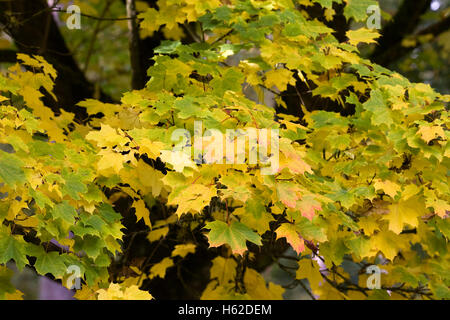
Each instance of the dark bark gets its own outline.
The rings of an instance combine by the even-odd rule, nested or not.
[[[141,56],[141,44],[139,32],[139,24],[136,18],[137,14],[135,2],[134,0],[126,0],[127,16],[132,19],[128,20],[129,36],[129,48],[131,65],[132,73],[132,89],[138,90],[144,88],[146,83],[146,74]]]
[[[293,115],[302,118],[304,114],[301,106],[303,105],[308,111],[323,110],[334,112],[338,112],[344,115],[349,115],[355,110],[350,106],[342,106],[337,102],[327,98],[323,98],[319,96],[315,96],[310,92],[317,87],[313,82],[308,81],[308,85],[305,83],[295,74],[296,83],[295,86],[289,85],[285,91],[280,93],[284,102],[287,104],[287,110],[280,106],[276,106],[277,113],[281,113]],[[344,5],[333,3],[333,9],[336,11],[332,21],[327,21],[324,16],[324,10],[321,6],[317,4],[313,6],[305,7],[300,7],[307,12],[312,19],[317,19],[336,31],[333,34],[339,42],[343,42],[347,40],[346,33],[349,30],[350,24],[343,14]]]
[[[61,108],[69,112],[73,112],[79,120],[84,119],[87,115],[84,109],[76,106],[79,101],[96,96],[94,85],[89,82],[73,57],[64,40],[57,25],[52,16],[47,4],[44,0],[16,0],[12,1],[0,1],[0,23],[15,42],[19,52],[34,55],[41,55],[57,70],[58,76],[55,82],[55,86],[54,93],[59,101],[55,101],[47,94],[45,100],[46,105],[56,112]],[[110,101],[112,100],[101,92],[97,97],[104,101]]]
[[[16,56],[17,52],[13,50],[9,50],[7,49],[5,50],[0,50],[0,63],[15,63],[16,61]]]
[[[414,33],[418,25],[419,25],[421,16],[427,11],[430,6],[432,0],[417,0],[413,1],[409,0],[404,0],[391,22],[384,27],[381,32],[382,36],[378,41],[379,44],[370,58],[374,62],[387,67],[398,59],[404,55],[400,52],[395,52],[394,47],[397,48],[404,38]]]
[[[446,31],[450,29],[450,16],[428,27],[421,30],[414,35],[414,38],[416,38],[416,45],[407,47],[402,46],[402,42],[398,42],[387,49],[379,56],[374,60],[378,63],[387,67],[392,63],[404,57],[413,50],[421,45],[420,41],[417,38],[420,36],[431,34],[435,37]]]

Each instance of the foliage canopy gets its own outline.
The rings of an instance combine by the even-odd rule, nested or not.
[[[150,79],[144,89],[125,92],[118,103],[107,103],[91,98],[78,103],[90,116],[82,122],[63,109],[57,114],[43,104],[43,92],[52,94],[57,71],[39,55],[18,54],[18,62],[0,77],[0,222],[0,279],[7,284],[11,272],[4,265],[12,259],[19,269],[30,266],[38,273],[66,283],[68,266],[80,266],[84,285],[76,294],[77,299],[152,298],[142,285],[162,280],[193,256],[201,253],[210,275],[198,297],[205,299],[281,299],[285,288],[264,278],[257,257],[265,255],[266,265],[282,266],[286,243],[293,248],[296,267],[291,270],[295,283],[307,278],[310,294],[323,299],[450,298],[449,164],[450,158],[448,96],[439,94],[426,84],[413,82],[360,56],[358,44],[375,42],[379,32],[364,27],[346,32],[346,41],[338,41],[333,30],[298,6],[322,5],[329,21],[334,16],[333,3],[344,5],[344,18],[365,21],[367,7],[377,2],[370,0],[270,0],[228,0],[224,1],[158,0],[158,10],[150,7],[139,15],[142,34],[151,34],[163,27],[175,40],[164,40],[155,51],[154,63],[148,70]],[[191,160],[171,157],[173,131],[183,128],[194,134],[194,121],[201,121],[207,129],[230,130],[253,128],[279,129],[280,166],[274,175],[262,175],[259,164],[198,164]],[[305,114],[301,117],[277,111],[265,100],[264,92],[273,92],[276,105],[288,107],[281,93],[300,80],[309,87],[312,95],[340,108],[341,112],[307,109],[303,104],[296,107]],[[145,227],[131,236],[143,234],[152,250],[143,261],[128,261],[124,220],[131,215]],[[182,42],[179,24],[200,23],[205,38],[193,43]],[[368,290],[365,271],[368,265],[378,265],[383,271],[380,290]],[[361,268],[357,283],[352,281],[344,263],[349,260]],[[19,294],[13,286],[0,285],[0,299]],[[164,255],[154,254],[165,240]],[[251,88],[256,94],[253,100],[244,93]],[[128,267],[117,271],[118,260]],[[204,274],[204,269],[191,269],[192,273]],[[237,61],[229,58],[241,54]]]

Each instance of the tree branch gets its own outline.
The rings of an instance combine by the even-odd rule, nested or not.
[[[130,58],[132,73],[132,89],[137,90],[144,88],[146,84],[146,70],[142,64],[141,49],[141,43],[139,31],[139,24],[136,19],[137,13],[135,2],[134,0],[126,0],[126,4],[127,16],[130,20],[128,21],[129,37],[129,48]]]
[[[414,36],[410,37],[416,41],[415,45],[406,47],[402,45],[402,42],[398,42],[387,50],[385,52],[379,61],[386,66],[391,62],[396,61],[403,57],[413,50],[421,45],[421,43],[418,38],[425,35],[432,35],[435,37],[446,31],[450,29],[450,15],[440,21],[418,32]]]
[[[418,0],[412,1],[408,0],[404,0],[391,22],[386,25],[381,32],[382,36],[378,41],[379,44],[371,56],[371,60],[383,66],[387,66],[402,56],[398,54],[391,54],[393,53],[391,49],[401,43],[403,39],[414,33],[414,32],[419,24],[421,16],[427,11],[430,6],[432,0]]]

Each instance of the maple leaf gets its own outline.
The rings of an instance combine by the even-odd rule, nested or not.
[[[396,183],[389,180],[384,181],[378,180],[376,180],[374,184],[375,189],[378,190],[383,190],[385,194],[389,195],[392,199],[393,198],[397,195],[397,193],[401,191],[401,187]]]
[[[167,269],[175,265],[172,259],[168,257],[166,257],[161,261],[153,266],[150,270],[150,279],[157,277],[164,278],[165,278],[166,272]]]
[[[37,272],[42,275],[51,274],[56,278],[60,278],[67,272],[67,268],[64,262],[64,257],[60,256],[58,252],[50,252],[48,253],[41,249],[40,252],[36,257],[36,261],[34,265]]]
[[[286,69],[278,69],[274,70],[271,70],[264,74],[266,78],[265,83],[268,88],[273,88],[271,87],[276,86],[279,91],[281,92],[286,90],[288,84],[294,85],[295,83],[292,72]]]
[[[260,273],[253,269],[247,268],[245,272],[243,281],[245,286],[247,289],[247,294],[250,295],[251,299],[260,300],[282,300],[285,289],[281,286],[270,282],[268,287],[265,279]]]
[[[403,247],[404,243],[398,235],[393,232],[389,230],[383,230],[370,238],[372,251],[376,251],[376,254],[379,250],[383,253],[386,258],[392,261],[399,251]]]
[[[245,225],[239,222],[234,221],[229,225],[221,221],[213,221],[206,224],[205,228],[211,230],[208,234],[208,239],[211,247],[216,247],[220,246],[224,244],[228,244],[231,248],[233,253],[242,254],[247,250],[246,241],[249,241],[255,244],[262,245],[260,236]]]
[[[261,199],[249,199],[245,204],[244,208],[239,208],[234,210],[233,214],[241,217],[240,221],[251,228],[257,230],[258,234],[263,234],[270,229],[269,223],[274,220],[273,216],[267,211]]]
[[[132,285],[128,287],[123,288],[123,284],[114,283],[110,283],[109,287],[106,289],[100,289],[95,292],[98,294],[97,300],[152,300],[153,298],[151,294],[145,291],[140,290],[137,285]]]
[[[277,191],[278,197],[283,204],[290,208],[295,208],[296,206],[297,200],[301,197],[297,194],[298,188],[298,187],[293,184],[287,183],[280,183],[278,184],[277,185]]]
[[[74,224],[75,220],[75,218],[77,215],[76,209],[69,204],[68,201],[63,201],[63,202],[55,206],[52,211],[52,214],[55,219],[61,219],[65,221],[70,224]]]
[[[300,211],[302,215],[303,216],[312,221],[316,211],[322,211],[322,209],[321,204],[317,201],[315,199],[312,195],[303,195],[300,200],[297,204],[297,207]]]
[[[25,255],[26,251],[26,244],[22,237],[14,236],[10,235],[8,230],[5,228],[0,228],[0,263],[5,264],[12,259],[16,264],[20,271],[25,265],[29,263]]]
[[[0,149],[0,180],[12,187],[19,183],[24,183],[26,179],[24,173],[22,169],[23,164],[21,160],[16,156],[12,154],[7,153]]]
[[[304,240],[300,237],[296,226],[293,224],[288,223],[284,223],[275,231],[277,234],[277,239],[285,237],[287,241],[297,253],[298,254],[299,254],[305,250]]]
[[[152,228],[152,225],[150,219],[150,213],[146,206],[145,202],[143,200],[139,200],[134,202],[132,207],[135,208],[135,214],[137,218],[137,221],[140,221],[142,218],[148,227]]]
[[[176,245],[174,250],[173,250],[171,255],[172,257],[179,256],[182,258],[183,258],[189,254],[191,253],[195,253],[196,247],[196,245],[194,244],[182,244],[180,245]]]
[[[313,172],[310,166],[307,164],[299,153],[292,151],[287,151],[283,150],[283,157],[281,157],[278,172],[281,172],[284,168],[288,168],[293,174],[303,174],[306,172],[311,173]]]
[[[429,207],[433,208],[435,213],[439,216],[444,219],[448,212],[450,212],[450,203],[441,199],[437,199],[427,198],[426,203],[427,207]]]
[[[212,266],[210,270],[210,278],[212,279],[216,278],[221,285],[222,285],[234,280],[236,277],[236,273],[237,263],[234,259],[230,258],[224,258],[219,256],[212,260]]]
[[[430,126],[422,125],[418,131],[422,139],[428,143],[432,140],[438,137],[446,137],[444,130],[441,126]]]
[[[362,21],[366,19],[367,19],[367,8],[374,5],[378,5],[377,1],[371,0],[343,0],[347,2],[347,4],[344,9],[344,15],[347,19],[348,20],[352,18],[356,21]]]
[[[130,141],[122,135],[120,128],[119,131],[111,127],[112,126],[101,124],[101,131],[91,131],[86,135],[86,139],[91,140],[96,142],[98,146],[102,147],[106,147],[123,146]]]
[[[169,228],[167,227],[163,227],[161,228],[155,229],[150,232],[147,237],[147,239],[151,242],[157,241],[166,236],[169,231]]]
[[[190,155],[185,152],[181,151],[175,151],[161,150],[161,154],[160,158],[165,162],[166,162],[172,165],[174,170],[177,172],[183,172],[184,168],[191,168],[195,170],[197,170],[197,166],[196,165],[192,160]]]
[[[201,184],[192,184],[188,186],[183,186],[177,190],[178,193],[173,192],[169,198],[168,204],[173,205],[178,204],[178,207],[176,213],[180,218],[184,213],[195,212],[199,212],[210,203],[211,199],[217,194],[217,190],[213,187],[208,187]]]
[[[53,79],[56,79],[57,75],[57,73],[53,66],[48,63],[42,56],[36,55],[32,57],[28,55],[19,53],[18,55],[17,53],[17,59],[23,62],[21,63],[38,69],[42,68],[44,72],[52,76]]]
[[[154,298],[153,297],[149,292],[138,289],[140,288],[136,285],[132,285],[129,287],[125,288],[124,295],[123,295],[125,300],[151,300]]]
[[[349,39],[349,43],[352,45],[356,45],[360,43],[365,43],[369,44],[372,43],[376,43],[375,39],[381,36],[380,35],[376,30],[373,30],[365,28],[359,28],[361,29],[347,31],[346,35]]]
[[[426,210],[423,203],[418,197],[414,197],[405,201],[401,201],[397,203],[392,204],[388,206],[390,212],[383,218],[389,221],[389,229],[398,234],[402,231],[405,224],[407,224],[413,227],[417,227],[419,222],[420,217],[426,214]]]
[[[161,180],[164,176],[164,174],[148,165],[140,159],[136,168],[136,172],[138,175],[139,182],[144,186],[150,188],[153,196],[156,197],[160,195],[163,187]]]
[[[317,288],[322,281],[323,283],[323,278],[321,273],[320,272],[320,268],[316,261],[311,259],[303,259],[298,262],[299,267],[296,272],[296,279],[302,280],[303,279],[308,279],[309,282],[312,288]]]

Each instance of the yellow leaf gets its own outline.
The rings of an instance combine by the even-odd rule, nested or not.
[[[161,261],[153,266],[150,270],[150,273],[149,278],[151,279],[157,277],[164,278],[166,274],[166,270],[174,265],[173,261],[171,258],[167,257]]]
[[[98,296],[98,300],[149,300],[153,299],[152,295],[146,291],[141,291],[137,285],[133,285],[129,287],[123,288],[124,284],[111,283],[108,289],[103,289],[97,290]]]
[[[326,9],[324,14],[327,21],[332,21],[333,19],[334,14],[335,16],[335,10],[332,8],[328,8]]]
[[[187,152],[177,151],[161,150],[161,160],[172,165],[174,170],[182,173],[185,167],[191,168],[195,170],[197,170],[197,168],[196,164],[192,161],[191,156],[186,153]]]
[[[180,218],[183,214],[192,212],[197,213],[201,212],[202,209],[210,203],[212,197],[216,196],[217,192],[214,186],[205,186],[201,184],[191,184],[186,188],[181,191],[178,195],[168,201],[168,205],[174,205],[178,204],[178,207],[176,213]]]
[[[118,174],[123,167],[123,163],[127,159],[122,155],[120,153],[114,152],[108,149],[103,149],[97,154],[103,157],[97,162],[97,169],[100,171],[111,169],[113,172]]]
[[[279,91],[285,91],[287,88],[287,84],[295,85],[295,80],[293,77],[293,73],[290,71],[286,69],[275,69],[277,70],[272,70],[268,71],[265,75],[266,78],[265,83],[266,87],[271,88],[275,85],[277,87]]]
[[[445,132],[441,126],[421,126],[418,132],[421,136],[422,139],[428,143],[432,140],[438,137],[442,137],[445,138],[446,136]]]
[[[285,237],[287,241],[297,253],[298,254],[299,254],[304,251],[305,248],[303,239],[299,237],[298,231],[297,233],[296,225],[289,223],[284,223],[275,231],[277,235],[277,239]]]
[[[184,244],[180,245],[176,245],[174,250],[173,250],[171,255],[172,257],[179,256],[182,258],[191,253],[195,253],[196,248],[195,244]]]
[[[316,292],[319,296],[320,300],[343,300],[346,298],[344,294],[339,291],[327,282],[324,282],[322,285],[317,288]]]
[[[108,289],[101,289],[97,291],[98,295],[98,300],[122,300],[123,298],[123,293],[119,284],[115,283],[111,283]]]
[[[158,229],[153,230],[148,234],[147,239],[151,242],[152,242],[156,241],[166,236],[169,230],[169,228],[167,227],[163,227]]]
[[[389,229],[398,234],[403,231],[403,225],[407,224],[413,227],[418,227],[418,219],[426,213],[424,203],[419,200],[418,197],[414,197],[405,201],[401,201],[388,206],[389,212],[384,218],[389,221]]]
[[[165,144],[161,142],[156,141],[156,142],[150,140],[146,138],[145,138],[140,141],[139,146],[140,147],[139,152],[140,154],[146,153],[150,159],[155,159],[160,156],[161,149],[162,150],[165,146]]]
[[[447,212],[450,212],[450,205],[448,202],[441,199],[434,198],[434,199],[427,198],[426,203],[427,207],[432,207],[434,210],[435,214],[436,214],[442,218],[446,218]]]
[[[234,281],[236,274],[237,262],[230,258],[227,259],[219,256],[215,258],[212,262],[213,264],[210,270],[210,279],[216,279],[222,286],[230,281]]]
[[[392,198],[394,198],[401,189],[399,185],[389,180],[384,181],[378,180],[377,180],[374,185],[375,189],[378,190],[383,190],[385,194],[389,195]]]
[[[299,265],[299,269],[297,269],[296,274],[296,278],[300,280],[304,279],[308,279],[310,285],[313,290],[318,287],[321,282],[323,282],[323,280],[322,276],[320,272],[320,268],[316,261],[315,260],[307,259],[303,259],[297,264]]]
[[[284,293],[284,289],[279,285],[271,283],[268,289],[265,279],[255,270],[247,268],[244,277],[244,284],[248,295],[250,295],[251,299],[258,300],[283,300],[282,294]]]
[[[150,213],[148,209],[147,209],[144,201],[142,200],[138,200],[133,203],[133,208],[135,208],[135,214],[137,218],[137,221],[140,221],[142,218],[148,227],[152,228],[152,227],[150,219]]]
[[[146,291],[140,290],[138,286],[137,285],[133,285],[131,286],[126,288],[124,292],[124,299],[127,300],[152,300],[153,296],[149,293]]]
[[[373,30],[365,28],[361,28],[357,30],[351,30],[347,31],[346,35],[349,39],[350,40],[348,42],[352,45],[357,45],[360,43],[376,43],[375,39],[381,36],[380,35],[376,30]]]
[[[165,175],[163,173],[153,168],[140,159],[137,166],[136,173],[138,177],[139,182],[145,187],[150,188],[152,195],[155,197],[159,196],[161,192],[163,186],[162,179]]]
[[[399,251],[404,245],[404,241],[402,240],[401,236],[397,235],[389,230],[384,230],[374,235],[370,238],[372,250],[372,252],[375,256],[380,250],[386,258],[392,261]]]
[[[122,135],[124,134],[119,134],[118,131],[108,125],[101,124],[101,131],[92,131],[87,134],[86,139],[91,140],[96,142],[99,147],[106,147],[123,146],[130,141]],[[121,132],[120,128],[119,132]]]
[[[358,222],[359,226],[363,229],[364,233],[364,234],[369,236],[373,234],[376,230],[379,230],[379,221],[378,223],[379,216],[377,215],[370,215],[366,217],[361,217]]]

